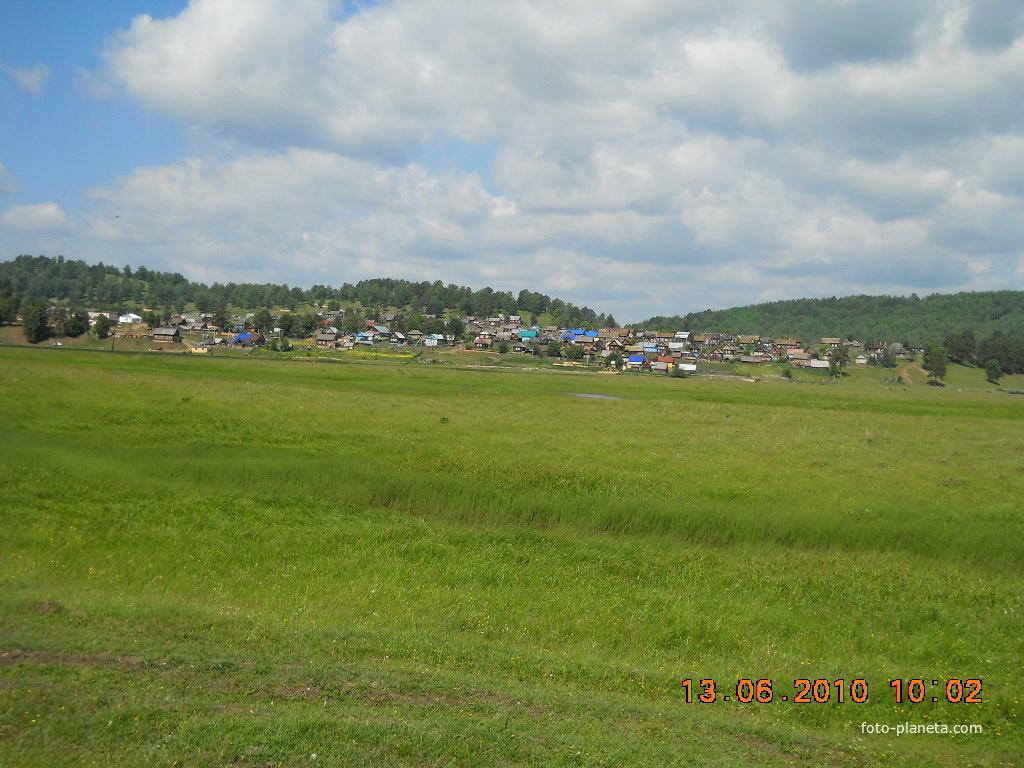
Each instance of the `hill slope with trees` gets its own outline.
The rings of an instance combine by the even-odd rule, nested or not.
[[[62,335],[84,332],[89,326],[82,308],[117,310],[150,308],[167,315],[191,308],[223,314],[229,307],[249,312],[277,307],[360,305],[371,313],[392,309],[418,316],[521,314],[530,322],[542,315],[561,327],[598,328],[618,325],[612,316],[525,289],[515,295],[486,287],[475,291],[470,287],[387,278],[370,279],[340,286],[316,285],[307,289],[280,284],[216,283],[209,285],[193,282],[180,274],[100,264],[90,265],[78,260],[23,255],[0,265],[0,322],[12,322],[21,314],[29,342],[47,339],[52,329]],[[917,297],[871,296],[789,300],[669,317],[654,317],[633,327],[650,330],[758,334],[772,338],[799,337],[811,343],[825,336],[944,346],[952,361],[989,367],[994,374],[1024,372],[1024,291],[997,291]]]
[[[784,300],[715,311],[707,310],[682,316],[654,317],[634,326],[639,328],[665,330],[687,330],[695,333],[715,332],[815,339],[826,337],[854,338],[866,342],[874,340],[897,341],[923,344],[932,341],[939,341],[970,328],[978,339],[998,331],[1013,336],[1024,336],[1024,291],[965,292],[954,294],[935,294],[920,299],[916,294],[907,297],[866,295],[837,298]]]
[[[441,315],[448,311],[484,317],[500,314],[550,315],[554,323],[564,326],[595,328],[616,325],[615,318],[525,288],[516,295],[486,287],[475,291],[469,287],[425,281],[419,282],[388,278],[365,280],[335,288],[328,285],[315,285],[309,290],[282,284],[216,283],[209,285],[190,281],[181,274],[154,271],[141,266],[136,269],[103,264],[89,265],[83,261],[41,256],[21,255],[11,261],[0,263],[0,294],[27,299],[62,302],[75,306],[85,305],[99,309],[117,309],[130,306],[183,312],[188,304],[200,311],[222,311],[229,307],[251,310],[274,307],[293,309],[302,304],[356,303],[369,308],[407,308],[413,312]]]

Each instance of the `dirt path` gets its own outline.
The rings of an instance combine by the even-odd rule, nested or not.
[[[909,372],[912,369],[919,372],[924,376],[925,375],[919,364],[915,362],[902,369],[900,373],[901,377],[906,384],[910,385],[915,384]]]

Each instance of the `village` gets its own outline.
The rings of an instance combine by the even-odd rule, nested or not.
[[[866,342],[838,337],[807,339],[797,337],[771,338],[757,334],[705,333],[608,328],[595,330],[528,324],[521,315],[505,315],[483,318],[468,316],[446,320],[423,315],[425,329],[405,329],[404,319],[396,313],[381,313],[378,318],[361,320],[359,331],[344,323],[344,310],[325,310],[315,315],[316,325],[305,339],[286,333],[280,317],[269,316],[274,324],[265,330],[255,323],[256,313],[232,317],[226,326],[216,326],[212,313],[186,313],[174,315],[151,331],[151,339],[158,344],[186,344],[190,352],[210,353],[219,348],[327,349],[342,351],[377,346],[472,349],[499,353],[551,357],[630,370],[664,372],[696,372],[698,363],[739,363],[753,366],[787,362],[797,368],[829,369],[834,350],[842,350],[842,361],[861,366],[880,364],[916,357],[924,348],[874,340]],[[91,321],[97,314],[107,314],[119,333],[144,324],[141,315],[90,312]]]

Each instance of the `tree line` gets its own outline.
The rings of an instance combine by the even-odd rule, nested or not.
[[[184,275],[128,266],[120,267],[55,257],[21,255],[11,261],[0,263],[0,288],[8,296],[58,302],[74,307],[116,310],[149,308],[166,315],[173,311],[181,313],[190,305],[202,312],[226,312],[231,307],[243,310],[279,307],[295,310],[301,304],[358,304],[376,312],[392,307],[430,316],[451,313],[487,317],[499,314],[550,315],[553,323],[565,327],[597,328],[616,325],[614,317],[524,288],[517,294],[485,287],[479,290],[438,281],[415,282],[390,278],[376,278],[336,287],[319,284],[307,289],[282,284],[222,283],[205,284],[188,280]]]
[[[950,360],[966,365],[974,365],[984,367],[988,378],[994,382],[1003,374],[1024,373],[1024,335],[1011,335],[999,330],[994,331],[981,340],[977,339],[974,330],[968,328],[946,336],[942,345]]]
[[[920,298],[915,294],[908,297],[867,295],[836,298],[784,300],[714,311],[709,309],[684,315],[653,317],[635,326],[644,329],[745,334],[758,333],[772,338],[787,337],[818,339],[825,337],[843,337],[869,343],[875,340],[913,344],[937,343],[965,328],[970,328],[980,338],[999,331],[1011,338],[1024,336],[1024,291],[1003,291],[938,294]]]

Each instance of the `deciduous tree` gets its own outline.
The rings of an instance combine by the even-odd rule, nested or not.
[[[937,384],[943,379],[946,373],[948,362],[948,353],[945,347],[940,345],[929,345],[925,347],[924,355],[923,368],[929,372],[929,375],[933,382]]]
[[[849,349],[845,346],[841,344],[833,348],[828,352],[829,368],[832,376],[837,376],[841,375],[843,366],[849,362]]]
[[[255,330],[264,333],[271,331],[273,329],[275,321],[271,314],[266,308],[262,308],[253,316],[252,321]]]
[[[991,358],[985,362],[985,370],[987,380],[996,384],[1002,375],[1002,368],[999,361],[997,359]]]
[[[22,303],[21,311],[23,327],[27,338],[30,343],[38,343],[48,338],[50,334],[50,329],[48,323],[48,307],[46,303],[40,300],[29,300]]]
[[[278,326],[280,327],[282,335],[286,337],[292,335],[293,331],[294,331],[295,319],[294,315],[290,313],[283,313],[278,322]]]
[[[316,331],[319,320],[319,315],[304,315],[301,323],[302,331],[306,336],[310,336]]]
[[[88,332],[89,328],[89,322],[87,313],[84,310],[76,309],[68,320],[65,329],[66,334],[71,337],[77,337]]]
[[[457,339],[461,337],[465,332],[465,325],[461,319],[456,317],[452,317],[447,322],[445,327],[447,334],[454,336]]]
[[[106,338],[110,331],[111,327],[111,322],[109,318],[106,314],[99,314],[96,318],[93,324],[93,331],[99,339]]]

